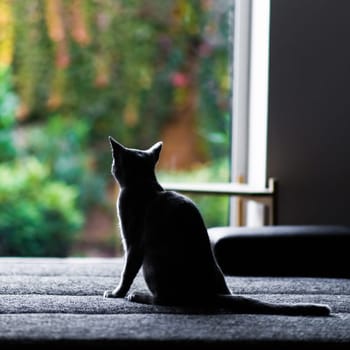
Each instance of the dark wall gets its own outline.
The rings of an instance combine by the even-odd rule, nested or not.
[[[350,0],[271,0],[270,68],[269,97],[268,164],[267,177],[277,177],[279,183],[279,207],[278,224],[350,224]]]

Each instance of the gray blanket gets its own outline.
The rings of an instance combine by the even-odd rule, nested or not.
[[[212,310],[186,309],[135,304],[122,299],[106,299],[102,297],[104,290],[114,288],[118,280],[122,265],[122,259],[76,258],[58,259],[0,258],[0,346],[23,344],[61,346],[66,343],[83,345],[112,346],[116,349],[123,347],[163,346],[194,347],[198,346],[218,348],[257,347],[266,346],[279,348],[283,346],[308,347],[313,346],[334,348],[338,346],[350,347],[350,279],[251,277],[227,277],[228,285],[235,294],[252,296],[266,301],[281,302],[317,302],[328,303],[333,309],[332,317],[301,317],[262,315],[249,315],[233,314],[223,310]],[[131,289],[147,290],[140,272]]]

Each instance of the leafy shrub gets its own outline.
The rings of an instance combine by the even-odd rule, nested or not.
[[[6,161],[12,159],[15,155],[16,152],[13,144],[12,135],[12,129],[15,123],[15,109],[17,105],[18,101],[17,97],[12,91],[11,81],[10,76],[10,70],[6,67],[0,65],[0,150],[1,148],[0,157],[0,161]]]
[[[69,186],[61,182],[51,180],[47,168],[34,158],[25,158],[13,163],[5,163],[0,166],[0,254],[12,256],[66,256],[82,223],[82,216],[75,204],[77,192],[73,186]]]
[[[72,116],[68,117],[60,114],[52,114],[47,122],[26,126],[25,130],[26,140],[23,152],[29,155],[33,155],[48,167],[52,177],[69,185],[74,185],[78,190],[79,195],[78,200],[80,208],[87,212],[94,206],[104,205],[105,197],[106,176],[110,177],[110,172],[106,170],[105,174],[97,171],[95,158],[99,158],[99,154],[93,155],[88,143],[91,126],[87,118],[80,119],[76,116]],[[104,142],[107,146],[107,135]],[[102,153],[98,148],[97,152]]]

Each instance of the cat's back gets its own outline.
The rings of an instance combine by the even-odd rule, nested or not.
[[[197,250],[204,246],[206,251],[209,244],[209,240],[206,227],[202,217],[196,205],[191,199],[176,192],[170,191],[162,191],[157,194],[147,210],[145,220],[145,239],[149,246],[161,248],[167,254],[171,254],[172,250],[182,246],[183,251],[189,251],[193,255],[193,249]]]
[[[189,198],[174,191],[169,191],[165,190],[163,191],[159,191],[156,195],[154,199],[153,205],[159,209],[167,210],[171,208],[173,209],[177,209],[181,210],[185,207],[190,207],[194,206],[194,204]]]
[[[146,222],[148,222],[152,225],[158,226],[165,225],[169,228],[169,223],[173,223],[175,226],[183,224],[185,221],[188,224],[192,224],[196,223],[201,226],[204,224],[200,213],[197,207],[191,199],[176,192],[172,191],[160,191],[155,196],[148,210],[148,217]]]

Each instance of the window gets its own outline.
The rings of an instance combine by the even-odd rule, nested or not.
[[[115,202],[117,187],[110,174],[111,156],[107,136],[111,135],[128,147],[145,148],[162,139],[164,143],[158,170],[161,182],[185,182],[189,186],[214,182],[227,184],[240,178],[249,183],[261,185],[264,181],[264,139],[259,143],[253,127],[259,123],[258,131],[266,129],[267,45],[257,35],[268,36],[268,0],[163,0],[135,1],[131,0],[17,1],[0,1],[0,162],[0,229],[1,235],[0,254],[21,256],[114,255],[119,253],[120,243],[116,234]],[[228,225],[230,213],[235,213],[235,202],[230,203],[230,196],[197,196],[193,197],[201,209],[207,226]]]
[[[18,1],[0,1],[0,125],[1,161],[0,209],[1,255],[116,255],[116,215],[115,211],[116,185],[110,174],[111,155],[107,137],[111,135],[129,147],[145,148],[162,138],[164,145],[159,166],[160,178],[200,181],[229,181],[230,175],[232,24],[234,0],[161,0],[139,1],[130,0]],[[228,215],[228,198],[215,199],[202,197],[197,200],[209,225],[226,224]]]
[[[274,182],[270,181],[267,185],[266,172],[267,107],[268,93],[269,25],[269,0],[236,0],[234,14],[233,65],[232,77],[233,81],[232,116],[232,133],[231,139],[232,145],[231,180],[232,186],[228,186],[223,183],[213,184],[192,185],[180,184],[181,185],[171,184],[170,188],[209,194],[225,193],[235,195],[231,200],[229,225],[240,225],[259,226],[264,224],[268,213],[267,221],[272,224],[274,211],[273,202]],[[252,198],[252,193],[257,194],[253,200],[243,202],[241,197]],[[266,204],[269,208],[266,214]],[[235,185],[243,182],[244,185]]]

